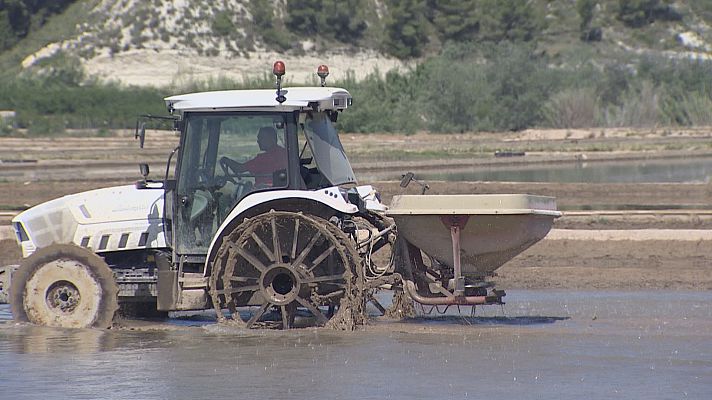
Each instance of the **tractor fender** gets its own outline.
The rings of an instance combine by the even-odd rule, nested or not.
[[[218,249],[222,243],[222,238],[228,234],[246,219],[272,210],[279,211],[300,211],[308,214],[317,215],[323,218],[328,219],[335,214],[354,214],[358,212],[358,207],[348,202],[341,193],[339,186],[311,191],[289,190],[255,192],[242,199],[232,210],[218,229],[212,240],[208,250],[205,268],[205,276],[209,276],[212,262]]]

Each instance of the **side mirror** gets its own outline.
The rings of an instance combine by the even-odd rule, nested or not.
[[[141,122],[137,127],[135,135],[135,139],[139,139],[139,142],[140,148],[144,148],[145,136],[145,122]]]
[[[147,163],[141,163],[140,165],[139,163],[140,172],[144,179],[145,180],[146,180],[150,172],[150,171],[149,167]]]
[[[334,111],[330,112],[329,111],[328,116],[329,118],[332,123],[336,123],[338,119],[338,112]]]
[[[409,185],[411,181],[416,183],[421,186],[421,195],[424,195],[430,188],[428,184],[424,182],[422,182],[414,178],[414,173],[410,172],[404,174],[400,183],[400,187],[405,188]]]
[[[410,172],[404,174],[400,182],[400,187],[405,188],[408,186],[413,179],[414,177],[414,173]]]

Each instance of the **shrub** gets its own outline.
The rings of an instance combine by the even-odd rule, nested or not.
[[[563,128],[567,129],[592,127],[596,125],[596,117],[598,113],[598,100],[594,89],[589,87],[579,88],[565,89],[551,97],[543,107],[543,114],[546,125],[555,128]]]
[[[655,87],[650,81],[644,81],[639,88],[634,88],[625,93],[620,105],[609,107],[603,118],[606,126],[623,127],[651,127],[659,125],[667,125],[668,121],[665,120],[661,107],[661,100],[664,95],[659,87]]]
[[[216,13],[215,14],[212,23],[212,31],[218,36],[228,36],[235,31],[235,26],[230,16],[230,13],[226,11],[221,11]]]

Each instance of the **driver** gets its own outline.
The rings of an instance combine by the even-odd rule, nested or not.
[[[236,172],[248,172],[255,177],[255,186],[269,187],[273,186],[273,173],[287,168],[287,154],[286,149],[278,145],[277,140],[277,133],[274,127],[268,126],[260,128],[257,137],[257,142],[259,147],[262,152],[258,154],[252,159],[242,163],[233,160],[226,157],[221,157],[220,162],[226,165]]]

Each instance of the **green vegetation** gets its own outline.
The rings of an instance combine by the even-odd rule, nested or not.
[[[309,37],[317,37],[335,40],[344,43],[356,44],[363,36],[367,27],[365,16],[365,11],[367,7],[365,0],[291,0],[287,9],[286,25],[292,32]]]
[[[253,26],[255,30],[254,35],[261,34],[265,43],[268,45],[274,46],[281,50],[286,50],[290,48],[291,42],[289,35],[284,30],[279,28],[274,19],[274,9],[270,0],[252,0],[247,6],[253,18]]]
[[[385,22],[385,38],[382,44],[383,50],[387,53],[399,58],[407,58],[420,57],[423,53],[425,47],[429,40],[426,25],[427,22],[424,16],[425,10],[425,2],[422,0],[389,0],[391,12]]]
[[[63,12],[74,0],[0,0],[0,52],[10,48],[19,41],[27,36],[30,32],[38,29],[45,24],[51,16]]]
[[[212,29],[214,33],[218,36],[227,36],[231,34],[235,29],[235,25],[230,17],[230,13],[224,11],[216,14],[212,22]]]
[[[618,10],[617,15],[620,20],[630,27],[640,27],[654,22],[657,20],[678,20],[683,17],[670,7],[671,0],[618,0]]]
[[[534,127],[575,128],[602,127],[690,126],[712,125],[712,61],[672,58],[659,51],[677,47],[674,32],[691,31],[699,36],[708,34],[693,27],[712,21],[712,3],[708,0],[580,0],[566,2],[551,0],[289,0],[289,8],[271,0],[253,0],[243,3],[246,9],[197,7],[186,9],[178,23],[185,34],[176,36],[152,10],[164,1],[140,2],[120,17],[121,25],[99,33],[97,47],[107,46],[110,55],[146,45],[152,40],[175,41],[204,55],[216,55],[217,47],[206,46],[204,37],[189,29],[194,21],[205,20],[211,36],[233,54],[245,54],[256,45],[297,55],[303,52],[302,41],[309,40],[316,52],[335,47],[343,51],[362,47],[375,48],[402,59],[418,59],[411,69],[371,75],[357,82],[352,75],[329,83],[349,89],[354,97],[354,107],[340,117],[341,129],[351,132],[451,132],[519,130]],[[0,109],[17,111],[13,128],[3,127],[0,135],[16,134],[15,126],[32,134],[49,134],[73,128],[106,129],[132,127],[137,114],[164,112],[162,98],[173,93],[209,90],[274,87],[270,74],[240,82],[220,77],[202,81],[175,82],[170,88],[137,88],[97,82],[83,73],[81,57],[90,57],[95,48],[89,46],[77,54],[60,52],[23,71],[18,64],[28,55],[52,43],[77,35],[84,24],[109,16],[90,14],[99,0],[59,1],[0,0]],[[623,51],[614,42],[643,51]],[[129,34],[125,42],[116,39]]]
[[[430,58],[410,71],[371,75],[358,82],[351,76],[331,84],[349,89],[354,97],[354,106],[339,118],[341,129],[348,132],[394,132],[411,133],[423,130],[435,132],[497,131],[518,130],[535,127],[573,128],[604,127],[690,126],[712,124],[712,62],[699,60],[672,60],[661,58],[619,56],[613,59],[577,64],[575,68],[553,66],[550,58],[528,43],[503,42],[497,45],[473,43],[447,46],[439,55]],[[49,61],[51,68],[43,68],[44,74],[12,79],[0,79],[0,92],[14,95],[0,97],[0,109],[16,110],[16,125],[34,134],[46,134],[70,128],[131,128],[138,113],[164,114],[162,97],[175,93],[233,88],[262,88],[274,86],[269,74],[257,79],[238,81],[222,78],[199,82],[177,83],[171,88],[141,88],[97,83],[85,78],[78,59],[58,56]]]

